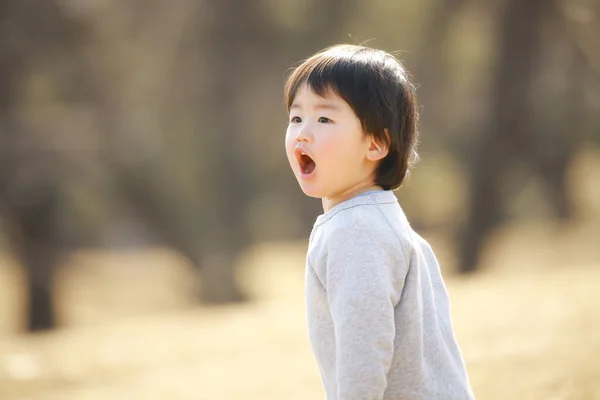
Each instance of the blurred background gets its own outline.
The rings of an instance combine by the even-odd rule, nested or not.
[[[287,119],[281,90],[289,69],[315,52],[334,43],[366,44],[395,52],[412,74],[420,104],[421,159],[406,186],[396,192],[414,228],[433,244],[447,281],[456,331],[478,399],[600,399],[600,27],[600,0],[200,0],[1,0],[0,9],[0,399],[323,399],[324,395],[305,332],[303,272],[308,235],[322,204],[302,194],[287,164],[283,145]]]

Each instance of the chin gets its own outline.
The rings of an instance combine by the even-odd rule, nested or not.
[[[303,193],[309,197],[315,198],[319,198],[319,199],[324,197],[324,195],[322,191],[310,184],[304,184],[300,183],[300,187],[303,192]]]
[[[321,198],[325,197],[319,194],[307,193],[309,192],[304,191],[305,194],[309,197],[319,199],[323,199]]]

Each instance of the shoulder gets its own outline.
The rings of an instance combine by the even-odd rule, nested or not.
[[[313,265],[324,262],[327,258],[328,253],[336,250],[355,255],[358,251],[376,252],[397,258],[403,257],[407,264],[416,246],[413,232],[403,211],[396,197],[392,192],[386,191],[371,195],[362,196],[340,204],[318,217],[310,236],[308,254]]]
[[[391,221],[381,211],[378,204],[364,204],[354,207],[350,207],[340,211],[325,223],[318,227],[320,240],[323,245],[323,249],[327,251],[337,251],[342,250],[351,254],[357,250],[370,252],[377,251],[387,251],[396,252],[404,248],[404,243],[407,239],[401,230],[394,226],[395,221]]]
[[[316,238],[314,251],[311,255],[314,261],[311,265],[324,286],[330,288],[339,280],[349,279],[354,282],[360,281],[369,282],[369,285],[378,282],[382,285],[392,284],[398,294],[410,266],[409,247],[405,246],[404,240],[398,233],[393,224],[379,208],[376,204],[347,208],[320,226]]]

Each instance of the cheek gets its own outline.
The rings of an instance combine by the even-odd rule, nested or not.
[[[329,141],[320,148],[320,155],[324,155],[323,159],[325,160],[324,164],[325,170],[337,177],[346,176],[354,176],[361,167],[360,161],[360,155],[354,143],[350,143],[346,140],[341,140],[339,141]]]
[[[289,131],[291,130],[289,128],[286,132],[285,141],[285,148],[287,157],[291,165],[293,163],[295,159],[294,151],[295,145],[295,134]]]
[[[356,150],[352,142],[348,141],[347,137],[342,134],[337,134],[333,135],[330,135],[323,139],[319,145],[319,155],[329,163],[333,165],[341,166],[346,165],[347,162],[356,158]]]

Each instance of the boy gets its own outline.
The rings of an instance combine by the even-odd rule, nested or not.
[[[403,183],[416,159],[417,129],[417,112],[413,89],[400,62],[387,52],[361,46],[337,45],[316,54],[297,67],[286,82],[285,95],[289,118],[286,136],[286,153],[295,175],[305,195],[321,198],[324,211],[317,219],[309,239],[306,272],[307,323],[311,345],[318,364],[328,400],[420,399],[468,400],[474,398],[461,354],[455,339],[451,322],[448,295],[434,254],[429,244],[412,230],[393,192]]]

